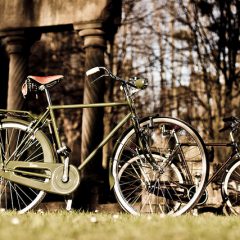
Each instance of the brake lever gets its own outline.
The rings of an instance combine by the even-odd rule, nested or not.
[[[86,73],[86,75],[89,76],[94,74],[100,72],[101,69],[103,69],[106,73],[98,77],[91,82],[92,85],[93,83],[101,78],[105,77],[109,77],[117,81],[123,82],[129,84],[127,85],[132,85],[128,83],[122,79],[112,74],[111,71],[104,67],[95,67],[91,69],[89,69]]]

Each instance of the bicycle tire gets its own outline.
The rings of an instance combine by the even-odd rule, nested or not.
[[[209,171],[209,164],[207,159],[205,146],[201,138],[195,129],[185,122],[174,118],[164,117],[155,117],[150,120],[150,118],[146,118],[141,121],[140,125],[146,135],[147,135],[150,148],[155,159],[163,159],[157,162],[162,166],[168,161],[170,162],[162,169],[164,173],[157,172],[136,149],[140,149],[136,137],[133,127],[127,130],[119,140],[115,148],[112,162],[111,171],[114,182],[113,190],[117,200],[125,211],[135,215],[157,213],[163,215],[172,215],[177,216],[191,210],[198,202],[204,190]],[[137,174],[134,175],[133,169],[129,170],[134,159],[142,159],[142,162],[137,165],[140,172],[136,178]],[[165,179],[168,172],[175,173],[178,177],[178,181],[170,175],[166,181]],[[143,174],[143,168],[149,170]],[[149,177],[150,181],[145,180]],[[182,173],[180,178],[179,173]]]
[[[222,197],[225,202],[226,202],[227,208],[227,212],[230,214],[236,215],[240,215],[240,161],[238,160],[234,161],[232,165],[227,169],[224,176],[223,175],[222,188]]]
[[[54,153],[52,147],[49,140],[45,134],[40,130],[35,131],[31,133],[31,129],[29,123],[22,120],[14,119],[2,119],[0,126],[0,144],[3,161],[10,161],[14,159],[14,161],[18,161],[39,162],[55,162]],[[3,210],[12,210],[16,211],[20,213],[24,213],[37,206],[42,200],[45,196],[46,192],[41,190],[35,189],[15,183],[0,176],[0,208]],[[43,181],[48,181],[48,179],[41,179],[40,177],[36,180]]]

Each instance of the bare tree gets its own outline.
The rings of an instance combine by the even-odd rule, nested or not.
[[[240,3],[236,0],[217,0],[213,1],[203,0],[199,0],[185,1],[179,0],[179,5],[181,10],[181,14],[179,14],[178,21],[182,22],[190,31],[192,43],[192,47],[197,54],[197,58],[195,58],[195,64],[198,60],[199,62],[200,71],[195,71],[202,80],[207,98],[205,102],[206,111],[208,114],[209,137],[215,138],[214,133],[217,133],[216,128],[220,123],[222,116],[232,114],[238,114],[235,102],[239,100],[239,67],[237,67],[237,58],[239,55],[239,40],[240,18]]]

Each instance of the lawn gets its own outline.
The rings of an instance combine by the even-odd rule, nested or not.
[[[2,212],[0,215],[0,240],[15,240],[21,239],[28,240],[63,240],[73,239],[86,240],[95,239],[99,240],[110,239],[119,240],[127,239],[131,240],[136,239],[152,240],[156,239],[171,240],[190,240],[207,239],[211,240],[232,239],[240,239],[240,217],[219,216],[215,216],[208,214],[198,216],[186,215],[179,217],[161,217],[156,215],[152,216],[143,216],[137,217],[127,214],[84,213],[60,211],[58,212],[49,212],[45,213],[41,212],[35,213],[31,212],[26,214],[20,215],[13,212]]]

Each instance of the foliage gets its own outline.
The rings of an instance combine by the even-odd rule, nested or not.
[[[164,115],[176,116],[189,122],[198,130],[205,139],[211,138],[218,140],[226,137],[217,133],[222,124],[221,118],[230,115],[239,115],[239,93],[240,89],[239,82],[239,38],[240,10],[239,1],[233,0],[188,0],[168,1],[124,0],[123,5],[123,15],[122,24],[116,37],[114,57],[115,71],[124,76],[130,76],[137,73],[145,75],[150,81],[149,91],[141,102],[147,112],[159,112]]]
[[[232,114],[236,115],[239,114],[238,108],[239,98],[239,76],[240,72],[238,60],[239,52],[240,6],[239,1],[231,0],[230,1],[222,0],[209,1],[203,0],[193,0],[187,5],[186,1],[179,0],[180,7],[182,13],[178,20],[188,27],[193,37],[193,41],[191,45],[195,50],[197,57],[194,61],[194,63],[199,69],[197,73],[204,87],[206,96],[207,96],[204,107],[209,116],[207,120],[210,129],[209,134],[212,138],[216,137],[214,133],[216,129],[214,126],[218,125],[222,117],[228,115]]]

